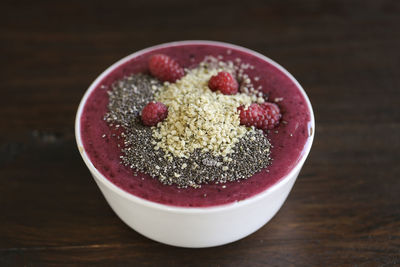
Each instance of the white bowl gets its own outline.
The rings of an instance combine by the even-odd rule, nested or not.
[[[278,211],[287,197],[310,151],[315,132],[314,117],[310,101],[301,86],[289,72],[272,60],[254,51],[241,47],[225,43],[206,41],[184,41],[180,42],[169,43],[148,48],[127,56],[110,67],[105,71],[94,81],[86,92],[79,106],[75,123],[75,132],[78,148],[83,159],[107,201],[116,214],[128,225],[136,231],[149,238],[170,245],[195,248],[216,246],[226,244],[243,238],[256,231],[269,221]],[[112,183],[95,168],[87,155],[82,143],[80,127],[80,120],[84,106],[90,94],[101,81],[105,77],[119,66],[143,53],[166,46],[170,46],[172,44],[202,44],[221,45],[246,52],[261,58],[279,69],[295,83],[304,96],[310,111],[311,120],[310,124],[311,132],[300,160],[288,174],[278,182],[264,191],[242,201],[223,205],[208,207],[179,207],[161,204],[146,200],[135,196],[121,189]]]

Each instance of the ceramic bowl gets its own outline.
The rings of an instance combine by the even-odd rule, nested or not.
[[[108,203],[117,215],[128,225],[136,231],[149,238],[159,242],[175,246],[196,248],[223,245],[244,238],[257,230],[267,223],[277,212],[283,204],[292,188],[301,169],[310,151],[315,131],[314,118],[312,109],[309,99],[301,86],[289,72],[272,60],[258,53],[245,48],[229,44],[209,41],[183,41],[160,45],[145,49],[128,56],[114,64],[105,71],[94,81],[86,92],[78,108],[75,125],[76,140],[81,156]],[[285,177],[264,191],[254,196],[241,201],[224,205],[205,207],[180,207],[160,204],[137,197],[123,190],[112,183],[95,168],[85,151],[81,138],[80,121],[84,105],[90,94],[103,79],[116,68],[133,58],[151,50],[165,46],[187,43],[221,45],[246,52],[261,58],[273,65],[280,70],[295,83],[304,96],[311,115],[310,128],[313,130],[305,146],[303,154],[298,162]]]

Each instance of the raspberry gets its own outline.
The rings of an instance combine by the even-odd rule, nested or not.
[[[238,83],[234,77],[228,72],[224,71],[220,72],[216,75],[211,77],[208,84],[208,87],[213,91],[219,90],[222,94],[228,95],[232,95],[237,93],[238,91]]]
[[[150,102],[142,109],[141,116],[143,124],[147,126],[153,126],[157,125],[157,123],[162,121],[166,118],[168,114],[168,110],[166,106],[163,103],[159,102]]]
[[[264,102],[266,103],[259,104],[253,103],[245,110],[243,106],[238,107],[239,114],[240,118],[240,124],[250,127],[251,126],[261,129],[265,131],[273,128],[277,126],[281,117],[281,114],[278,106],[274,103]]]
[[[151,74],[155,77],[162,81],[174,82],[184,76],[184,71],[182,67],[180,66],[178,62],[166,55],[162,54],[156,54],[151,57],[149,61],[149,69]]]

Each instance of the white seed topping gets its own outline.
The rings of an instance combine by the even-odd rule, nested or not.
[[[156,96],[156,101],[162,102],[168,106],[168,117],[163,122],[158,124],[153,130],[153,137],[158,140],[156,147],[162,148],[167,155],[172,155],[178,157],[187,157],[196,149],[201,149],[202,152],[210,152],[217,156],[220,155],[225,156],[232,152],[232,149],[239,139],[248,131],[246,127],[240,125],[240,119],[236,109],[241,105],[249,106],[254,99],[246,94],[224,95],[219,92],[212,92],[208,87],[208,82],[211,77],[223,69],[218,68],[212,69],[201,67],[191,70],[188,74],[174,84],[164,83],[164,86]]]

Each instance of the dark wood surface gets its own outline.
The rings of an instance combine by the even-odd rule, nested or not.
[[[211,266],[400,266],[400,110],[400,1],[390,1],[237,1],[159,1],[2,1],[0,20],[0,89],[0,266],[33,266],[75,264],[170,266],[176,265]],[[74,116],[83,93],[96,76],[115,61],[137,50],[159,43],[186,39],[205,39],[231,42],[261,52],[282,64],[302,83],[312,101],[316,118],[317,131],[312,151],[286,203],[279,212],[266,226],[247,238],[225,246],[205,249],[183,249],[156,243],[130,229],[112,212],[92,179],[77,150],[74,138]]]

